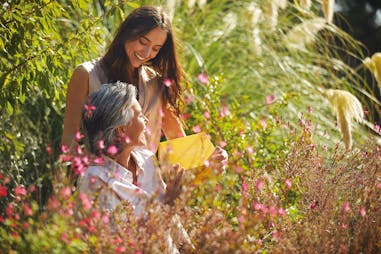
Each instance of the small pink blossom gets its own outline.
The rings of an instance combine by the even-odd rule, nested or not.
[[[364,217],[366,216],[366,209],[363,207],[361,207],[360,212],[361,216]]]
[[[159,114],[158,114],[160,117],[164,117],[165,115],[164,111],[162,111],[164,110],[160,108],[159,110]]]
[[[97,108],[91,104],[91,101],[89,97],[87,104],[84,105],[84,109],[86,110],[86,117],[89,118],[91,117],[93,112],[93,111]]]
[[[267,122],[265,118],[262,118],[260,121],[260,126],[264,129],[266,129],[268,126]]]
[[[228,107],[224,105],[220,108],[219,115],[220,117],[224,117],[232,115],[231,114],[231,112],[230,112]]]
[[[292,183],[290,179],[286,179],[285,181],[285,185],[287,189],[290,189],[292,187]]]
[[[197,125],[193,127],[193,132],[196,133],[202,132],[201,131],[201,127],[198,125]]]
[[[312,113],[313,111],[313,109],[310,105],[307,110],[308,110],[309,113]]]
[[[241,224],[245,222],[245,217],[242,215],[241,214],[238,218],[238,222]]]
[[[90,209],[92,206],[92,202],[87,196],[85,193],[81,193],[80,196],[80,198],[82,202],[83,207],[86,209]]]
[[[69,152],[69,150],[68,146],[64,145],[61,145],[61,150],[64,154],[65,153]]]
[[[78,142],[82,140],[83,136],[78,130],[75,135],[75,140]]]
[[[126,247],[122,246],[118,246],[115,248],[115,252],[118,253],[124,253],[126,251]]]
[[[70,187],[65,187],[61,189],[60,192],[61,196],[66,199],[70,197],[72,193]]]
[[[264,188],[264,181],[262,179],[258,179],[260,180],[257,180],[255,184],[256,188],[260,191]]]
[[[286,210],[283,208],[279,208],[278,211],[279,214],[282,215],[286,215]]]
[[[116,146],[114,145],[112,145],[108,147],[107,152],[109,155],[114,155],[118,153],[118,150]]]
[[[208,76],[206,73],[201,73],[199,74],[198,74],[197,78],[200,83],[205,84],[205,85],[209,83]]]
[[[0,197],[6,197],[7,195],[7,188],[5,186],[1,186],[0,184]]]
[[[16,196],[26,196],[27,194],[27,193],[26,189],[22,186],[16,186],[15,188],[15,192]]]
[[[206,110],[203,114],[203,115],[206,119],[210,119],[210,113],[207,111]]]
[[[224,141],[220,141],[219,144],[220,147],[223,148],[228,144]]]
[[[126,135],[124,139],[126,144],[129,144],[131,141],[130,137],[127,135]]]
[[[315,201],[311,202],[310,206],[311,210],[315,209],[317,207],[317,203],[318,202]]]
[[[166,87],[170,87],[172,85],[172,81],[169,79],[164,79],[163,83]]]
[[[381,189],[381,183],[378,183],[376,186],[376,188]]]
[[[102,150],[105,148],[104,140],[99,140],[98,143],[98,147],[101,151]]]
[[[49,146],[46,147],[46,151],[50,156],[52,152],[52,148]]]
[[[276,98],[273,94],[266,96],[266,104],[269,105],[275,102]]]
[[[76,150],[77,154],[81,154],[79,155],[83,154],[83,150],[81,146],[79,145],[77,145]]]
[[[245,170],[243,168],[236,165],[234,167],[235,172],[237,173],[241,173]]]
[[[29,204],[27,203],[25,203],[23,207],[24,213],[26,216],[30,216],[34,213],[33,212]]]
[[[345,201],[344,203],[343,201],[342,207],[345,213],[346,212],[350,212],[351,210],[349,202]]]

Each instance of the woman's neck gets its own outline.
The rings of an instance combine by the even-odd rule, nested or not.
[[[115,156],[115,161],[117,162],[132,173],[133,175],[133,183],[136,184],[137,182],[136,164],[131,155],[133,148],[124,148],[122,152]]]

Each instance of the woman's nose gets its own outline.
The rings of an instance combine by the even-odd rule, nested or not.
[[[149,58],[152,51],[151,47],[149,46],[148,46],[144,48],[143,51],[143,57],[145,58]]]

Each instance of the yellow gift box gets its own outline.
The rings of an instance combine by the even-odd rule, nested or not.
[[[204,165],[205,161],[214,153],[215,148],[205,133],[201,133],[195,134],[179,138],[166,141],[160,143],[158,149],[158,157],[160,162],[163,163],[164,162],[172,164],[178,164],[185,169],[191,169],[199,167]]]

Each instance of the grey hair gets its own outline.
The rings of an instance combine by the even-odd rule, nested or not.
[[[116,130],[119,127],[123,125],[127,125],[133,117],[134,112],[131,106],[134,98],[136,98],[136,89],[133,85],[118,81],[115,83],[105,84],[97,91],[90,94],[87,98],[82,114],[82,125],[87,138],[88,148],[91,153],[98,155],[100,155],[105,152],[110,145],[115,145],[118,149],[120,153],[124,145],[123,138],[118,136]],[[103,151],[98,147],[99,141],[103,140],[105,147]]]

